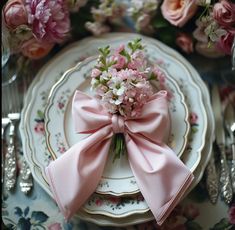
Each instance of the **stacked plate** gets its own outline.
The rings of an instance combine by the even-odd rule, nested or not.
[[[52,196],[44,171],[49,162],[57,158],[73,145],[86,136],[75,133],[71,115],[71,101],[76,88],[91,95],[89,74],[96,61],[98,47],[109,45],[113,48],[117,47],[121,44],[125,44],[137,37],[141,37],[143,42],[146,46],[146,50],[149,60],[158,64],[167,76],[164,87],[169,93],[169,104],[171,123],[171,133],[168,143],[177,155],[194,174],[195,178],[187,193],[199,182],[211,153],[214,129],[213,115],[211,109],[208,90],[195,69],[179,54],[159,41],[136,34],[120,33],[111,33],[98,38],[87,38],[69,46],[54,58],[39,72],[28,91],[20,125],[24,151],[27,160],[31,168],[34,177],[41,186]],[[153,216],[139,190],[125,154],[113,162],[113,153],[111,150],[102,178],[95,192],[77,214],[79,218],[101,225],[120,226],[132,225],[152,220]],[[158,84],[153,85],[159,89]]]

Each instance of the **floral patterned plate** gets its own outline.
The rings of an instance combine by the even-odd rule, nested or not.
[[[63,77],[52,88],[48,101],[48,105],[45,112],[45,126],[47,147],[52,155],[53,159],[57,158],[73,145],[84,139],[85,134],[79,134],[75,133],[72,117],[71,108],[71,104],[74,93],[76,89],[91,94],[90,76],[91,70],[95,65],[97,61],[97,57],[95,56],[87,59],[65,73]],[[138,193],[139,190],[129,164],[126,154],[122,155],[113,162],[114,154],[111,149],[101,181],[96,189],[96,193],[109,194],[116,196]],[[188,114],[188,110],[184,101],[184,97],[174,79],[166,73],[166,80],[163,87],[169,92],[169,107],[171,123],[171,130],[170,141],[175,140],[169,144],[171,144],[173,149],[179,157],[183,152],[187,142],[187,136],[189,131]],[[154,88],[158,88],[156,81],[154,84]]]
[[[190,168],[196,169],[194,172],[195,178],[194,182],[189,189],[189,191],[198,183],[202,175],[211,153],[211,145],[214,131],[213,117],[210,115],[211,111],[209,100],[208,92],[200,77],[188,61],[176,52],[162,43],[150,38],[140,35],[124,33],[112,33],[96,38],[87,38],[69,46],[50,61],[44,67],[37,75],[29,91],[25,105],[22,112],[22,117],[20,126],[25,156],[31,168],[34,177],[47,193],[52,196],[50,189],[44,176],[44,167],[48,165],[51,157],[45,143],[44,128],[44,111],[46,104],[46,100],[52,85],[61,77],[65,70],[75,65],[78,61],[90,56],[97,54],[97,47],[106,45],[108,43],[113,47],[117,47],[120,43],[127,42],[137,36],[142,38],[147,45],[150,55],[159,63],[161,63],[162,67],[175,76],[175,80],[180,84],[186,97],[187,103],[191,115],[191,130],[190,139],[186,150],[182,156],[184,163]],[[122,226],[146,222],[154,217],[148,212],[140,214],[136,214],[123,218],[112,218],[102,215],[92,215],[87,213],[83,210],[78,212],[78,216],[82,219],[101,225]],[[202,96],[206,103],[206,111],[202,100]],[[205,146],[205,136],[207,130],[206,142]],[[207,115],[208,117],[208,128],[207,125]],[[203,89],[201,91],[200,84]],[[205,114],[209,111],[209,115]]]

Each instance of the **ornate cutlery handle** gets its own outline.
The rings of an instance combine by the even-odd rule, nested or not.
[[[214,158],[214,154],[212,154],[212,156],[207,166],[206,171],[207,178],[206,179],[206,184],[209,197],[212,204],[215,204],[217,202],[219,191],[219,186],[217,174],[215,166]]]
[[[15,123],[11,121],[10,126],[9,137],[9,141],[5,158],[5,178],[6,188],[8,191],[13,189],[15,187],[16,181],[16,158],[15,139]]]
[[[219,147],[221,154],[220,153],[221,157],[220,161],[221,165],[221,172],[220,176],[221,190],[222,194],[221,194],[226,203],[229,204],[232,200],[233,193],[232,189],[232,185],[230,179],[229,169],[227,164],[225,152],[225,147],[222,143]]]
[[[233,191],[235,192],[235,143],[234,143],[231,145],[232,149],[232,155],[231,170],[231,178]]]
[[[21,191],[26,194],[28,194],[31,190],[31,189],[33,186],[33,181],[30,169],[29,168],[29,167],[24,159],[23,158],[22,167],[20,172],[21,174],[21,178],[20,183]]]

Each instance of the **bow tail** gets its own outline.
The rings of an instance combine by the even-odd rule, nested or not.
[[[50,188],[57,203],[59,207],[66,219],[68,219],[78,211],[79,209],[96,189],[102,175],[109,151],[110,146],[111,142],[111,134],[108,134],[107,130],[102,130],[101,132],[97,132],[91,135],[85,139],[78,143],[73,146],[59,158],[49,164],[49,166],[45,169],[47,178]]]
[[[128,154],[130,165],[137,182],[138,186],[158,224],[161,225],[173,209],[178,203],[191,183],[194,177],[190,171],[167,145],[164,144],[158,145],[144,138],[140,135],[135,135],[128,133],[130,134],[126,134],[126,139]]]

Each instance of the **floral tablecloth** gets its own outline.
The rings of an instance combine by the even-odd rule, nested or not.
[[[212,205],[209,201],[205,187],[204,177],[199,184],[195,188],[188,196],[188,197],[178,205],[164,224],[159,229],[153,221],[142,224],[133,226],[129,226],[125,228],[103,227],[91,223],[85,222],[75,218],[68,222],[65,221],[56,204],[42,188],[35,182],[33,191],[30,195],[26,196],[20,190],[18,183],[15,194],[3,193],[2,216],[3,221],[7,229],[18,229],[22,230],[35,229],[43,229],[56,230],[63,229],[67,230],[71,229],[86,230],[117,229],[130,230],[134,229],[141,230],[161,229],[168,230],[200,230],[198,229],[207,230],[217,230],[234,229],[235,219],[235,206],[234,204],[229,207],[222,201],[219,199],[216,205]]]

